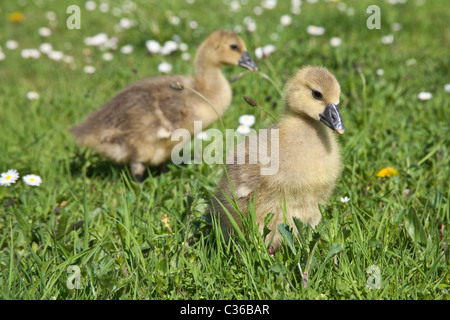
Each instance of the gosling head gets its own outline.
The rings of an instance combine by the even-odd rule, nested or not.
[[[217,30],[210,34],[210,35],[204,42],[199,49],[198,59],[208,60],[212,64],[220,67],[228,65],[238,65],[252,71],[257,71],[258,69],[256,64],[249,54],[245,44],[241,37],[231,31],[225,30]]]
[[[340,135],[344,133],[345,129],[339,109],[340,86],[334,75],[325,68],[313,66],[306,66],[297,71],[295,76],[291,79],[286,88],[286,104],[290,111],[296,114],[309,117],[315,120],[320,121],[336,132]]]

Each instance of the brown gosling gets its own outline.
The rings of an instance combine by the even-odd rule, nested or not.
[[[141,181],[147,165],[160,166],[170,157],[172,148],[180,142],[171,140],[171,134],[175,129],[184,128],[194,135],[194,121],[202,121],[203,127],[207,127],[218,119],[228,108],[232,99],[232,91],[229,83],[221,71],[222,67],[229,65],[238,65],[253,71],[257,71],[257,66],[250,56],[243,40],[235,33],[225,30],[217,30],[210,34],[199,46],[195,59],[195,76],[174,75],[160,76],[143,79],[127,87],[118,93],[114,98],[99,109],[89,114],[83,122],[71,128],[71,132],[78,144],[92,148],[96,152],[118,163],[129,163],[131,172],[137,180]],[[171,87],[174,83],[194,90],[175,90]]]
[[[267,245],[271,243],[274,250],[279,250],[282,242],[277,226],[285,221],[293,227],[293,217],[299,218],[303,223],[307,223],[314,227],[322,220],[318,204],[325,205],[331,195],[342,169],[341,155],[334,131],[342,135],[345,130],[338,107],[340,94],[340,86],[334,75],[325,68],[313,66],[305,66],[297,72],[287,85],[284,93],[286,110],[280,121],[267,129],[267,139],[261,139],[261,131],[257,136],[257,144],[265,144],[269,155],[278,142],[278,160],[278,171],[273,174],[262,174],[261,169],[268,169],[269,165],[261,163],[259,156],[256,164],[248,164],[249,156],[258,152],[254,147],[249,147],[249,143],[239,144],[235,150],[233,163],[226,166],[239,208],[245,217],[248,213],[247,204],[255,198],[256,222],[262,235],[266,216],[270,213],[274,215],[268,226],[271,231],[265,239]],[[234,202],[234,198],[227,175],[224,174],[212,202],[212,213],[218,219],[226,241],[234,230],[230,221],[222,206],[225,207],[242,230],[242,222],[239,214],[226,198],[224,193]],[[236,164],[239,150],[245,151],[245,164]],[[279,139],[271,140],[276,131]]]

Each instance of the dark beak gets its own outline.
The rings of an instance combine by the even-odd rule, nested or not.
[[[249,69],[251,71],[257,71],[258,69],[257,65],[256,64],[247,51],[246,51],[242,54],[241,58],[238,63],[239,66]]]
[[[345,129],[339,110],[338,105],[332,104],[333,103],[328,103],[327,107],[325,108],[324,112],[319,115],[321,121],[333,130],[337,132],[340,136],[344,133]]]

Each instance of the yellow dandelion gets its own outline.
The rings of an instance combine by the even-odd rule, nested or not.
[[[10,14],[9,14],[8,18],[10,22],[22,22],[25,18],[23,14],[19,12],[14,12]]]
[[[399,175],[399,172],[396,170],[390,167],[387,167],[382,169],[377,173],[376,177],[390,177],[392,175]]]

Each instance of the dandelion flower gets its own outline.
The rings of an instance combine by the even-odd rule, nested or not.
[[[350,198],[346,196],[343,198],[341,196],[340,201],[343,203],[348,203],[350,200]]]
[[[241,134],[244,135],[249,133],[250,131],[250,127],[245,125],[240,125],[237,129],[236,131]]]
[[[396,170],[390,167],[387,167],[382,169],[377,173],[376,177],[390,177],[392,175],[399,175],[399,172]]]
[[[429,92],[420,92],[418,95],[418,99],[419,99],[423,101],[430,100],[432,98],[432,94]]]
[[[88,65],[84,67],[83,70],[84,72],[88,74],[92,74],[95,73],[96,69],[94,66],[93,66]]]
[[[0,178],[0,185],[3,186],[9,186],[17,181],[19,177],[17,170],[13,169],[9,169],[7,172],[3,173],[1,173]]]
[[[8,18],[10,22],[22,22],[25,18],[23,14],[19,12],[14,12],[10,14],[9,14]]]
[[[323,35],[325,32],[325,28],[323,27],[312,25],[311,25],[307,27],[307,33],[311,35],[318,36]]]
[[[33,174],[31,174],[23,177],[23,181],[27,184],[33,186],[39,186],[42,182],[41,177],[38,176]]]
[[[29,100],[35,100],[39,99],[39,95],[38,93],[34,91],[31,91],[26,94],[28,95],[26,95]]]
[[[50,36],[52,32],[50,28],[46,27],[42,27],[38,29],[38,33],[43,37],[48,37]]]
[[[255,117],[252,115],[243,115],[239,117],[239,123],[242,125],[250,127],[255,123]]]
[[[332,37],[330,40],[330,45],[333,47],[337,47],[341,45],[342,43],[342,39],[338,37]]]
[[[162,73],[168,73],[172,71],[172,65],[166,62],[162,62],[158,67],[158,71]]]

